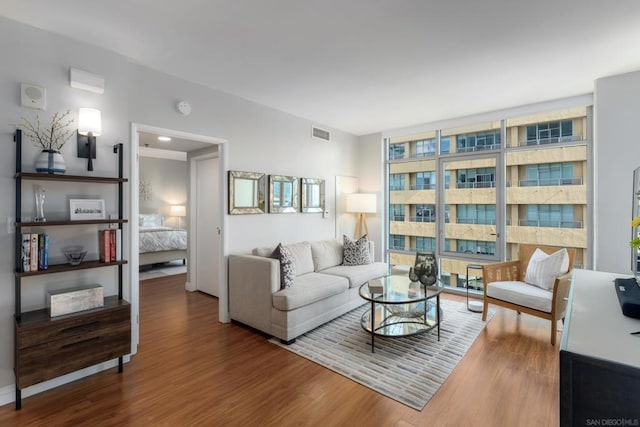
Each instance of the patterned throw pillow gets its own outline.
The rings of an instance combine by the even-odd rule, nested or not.
[[[343,245],[344,249],[343,256],[343,265],[350,266],[370,264],[372,263],[372,261],[369,250],[368,238],[366,234],[356,241],[343,234]]]
[[[287,247],[279,243],[270,257],[280,260],[280,277],[281,289],[285,289],[293,286],[296,274],[296,269],[292,253]]]

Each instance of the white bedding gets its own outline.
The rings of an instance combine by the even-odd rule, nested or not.
[[[187,235],[186,230],[184,230],[161,226],[147,227],[140,226],[139,231],[139,252],[142,253],[157,252],[171,250],[187,250]]]

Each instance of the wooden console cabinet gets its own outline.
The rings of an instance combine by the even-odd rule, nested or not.
[[[614,279],[628,277],[624,275],[575,269],[560,350],[560,426],[616,425],[635,426],[640,425],[640,336],[629,334],[640,330],[640,320],[627,317],[622,314],[614,285]]]
[[[91,366],[118,358],[120,373],[123,368],[123,357],[131,352],[131,306],[123,297],[123,266],[128,261],[120,260],[105,263],[98,260],[88,260],[74,266],[67,263],[50,265],[47,270],[23,272],[21,259],[22,243],[21,233],[24,229],[39,228],[101,225],[116,226],[121,229],[127,220],[123,219],[123,184],[128,181],[123,176],[123,144],[114,145],[114,151],[118,156],[118,166],[119,174],[118,178],[75,175],[68,175],[22,172],[21,145],[21,130],[15,133],[16,153],[15,198],[16,231],[15,236],[15,310],[14,345],[16,409],[21,409],[21,392],[23,388]],[[23,280],[28,277],[99,268],[118,267],[118,294],[105,297],[104,306],[80,312],[51,318],[46,309],[23,312],[21,299]],[[102,184],[117,186],[118,196],[118,218],[87,220],[48,220],[44,222],[22,221],[22,197],[23,181],[33,181]],[[96,241],[98,236],[96,227]]]

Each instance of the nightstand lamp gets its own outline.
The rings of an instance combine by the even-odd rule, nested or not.
[[[173,205],[170,207],[170,211],[169,215],[173,217],[178,217],[178,228],[181,228],[181,217],[185,217],[186,215],[186,207],[183,205]]]

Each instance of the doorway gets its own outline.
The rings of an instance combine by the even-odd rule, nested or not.
[[[139,183],[140,133],[148,133],[188,141],[215,148],[217,170],[214,175],[218,182],[211,183],[217,187],[214,206],[220,220],[216,230],[218,238],[216,243],[217,259],[209,258],[209,263],[216,267],[211,274],[217,274],[217,284],[227,284],[227,273],[224,258],[227,252],[227,243],[225,238],[226,218],[224,214],[226,195],[226,177],[224,173],[226,169],[226,141],[218,138],[140,124],[132,123],[131,128],[131,147],[129,159],[130,176],[129,223],[130,228],[128,249],[130,289],[124,295],[132,304],[132,354],[136,354],[139,337],[139,262],[137,254],[139,253],[139,224],[138,220],[139,208]],[[194,228],[198,224],[195,209],[191,208],[196,198],[195,193],[190,193],[188,197],[185,222],[188,226],[188,241],[193,242],[191,236],[198,233]],[[197,264],[197,256],[190,254],[198,250],[189,243],[188,257],[195,260],[187,264],[187,282],[184,286],[190,291],[198,289],[193,268]],[[219,321],[224,322],[229,322],[228,303],[228,292],[226,286],[218,286]],[[195,150],[187,156],[197,157],[202,155],[202,151]],[[200,147],[204,152],[208,149]]]

